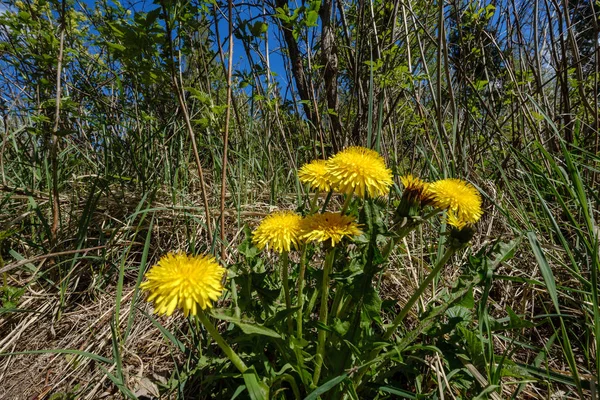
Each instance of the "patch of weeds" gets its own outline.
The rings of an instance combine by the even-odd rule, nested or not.
[[[0,288],[0,308],[7,310],[11,310],[16,308],[22,295],[23,295],[26,289],[8,285],[5,285]]]

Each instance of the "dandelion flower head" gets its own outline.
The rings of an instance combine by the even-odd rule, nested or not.
[[[331,190],[331,183],[327,175],[326,162],[325,160],[315,160],[311,162],[303,165],[300,169],[298,173],[299,178],[301,182],[309,184],[311,188],[321,191],[327,191]]]
[[[403,196],[407,195],[405,196],[408,198],[420,201],[422,203],[428,203],[430,199],[427,188],[428,190],[429,183],[424,181],[421,179],[410,174],[399,177],[404,188]]]
[[[217,301],[223,290],[222,279],[226,271],[223,267],[219,265],[212,256],[191,256],[181,253],[169,253],[161,258],[156,265],[152,266],[145,276],[147,280],[139,286],[144,290],[149,292],[148,301],[154,301],[156,313],[171,316],[176,308],[182,309],[186,318],[189,314],[196,315],[200,309],[204,309],[212,307],[211,301]]]
[[[475,234],[476,232],[473,224],[465,221],[459,217],[456,213],[452,211],[448,211],[446,223],[452,228],[450,230],[449,245],[456,248],[461,248],[469,243]]]
[[[481,197],[477,189],[469,183],[459,179],[450,178],[437,181],[428,185],[427,190],[427,195],[431,197],[431,204],[435,207],[441,209],[447,209],[456,213],[456,217],[466,223],[472,224],[478,221],[483,214]]]
[[[329,159],[326,163],[327,172],[334,187],[342,193],[348,194],[354,192],[359,196],[364,198],[366,194],[372,197],[386,195],[393,182],[391,170],[386,167],[383,157],[373,150],[362,147],[354,146],[346,149],[338,153]]]
[[[428,183],[412,175],[409,174],[399,177],[404,187],[400,203],[397,208],[395,214],[395,222],[400,222],[402,218],[414,217],[419,215],[419,212],[422,206],[429,204],[429,197],[426,195]]]
[[[345,237],[356,236],[363,234],[357,224],[354,217],[343,215],[340,213],[327,212],[322,214],[317,214],[306,217],[303,221],[303,231],[302,238],[308,241],[315,241],[322,242],[330,240],[333,247]]]
[[[447,215],[447,221],[446,219],[447,224],[459,230],[460,230],[466,226],[469,225],[467,222],[460,218],[458,216],[455,212],[451,211],[449,211]]]
[[[253,233],[253,243],[260,249],[267,247],[267,249],[272,249],[278,252],[289,252],[292,248],[298,246],[300,239],[302,217],[294,212],[288,211],[279,211],[271,214],[264,218]]]
[[[419,178],[409,174],[399,177],[404,187],[404,190],[413,191],[421,191],[425,190],[428,184],[424,181]]]

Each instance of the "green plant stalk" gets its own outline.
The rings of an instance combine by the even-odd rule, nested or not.
[[[237,319],[241,318],[241,310],[238,303],[238,296],[236,283],[234,278],[232,278],[230,288],[231,286],[231,295],[234,305],[234,314]]]
[[[314,194],[310,205],[310,214],[313,214],[318,208],[318,199],[320,195],[320,191],[317,190]]]
[[[313,310],[318,297],[319,292],[320,291],[315,288],[315,290],[313,290],[309,300],[307,306],[304,311],[304,317],[307,318],[310,316],[312,310]]]
[[[306,256],[307,248],[306,243],[302,245],[297,291],[297,303],[298,309],[296,313],[296,320],[297,330],[296,335],[299,344],[301,342],[303,335],[303,317],[304,298],[303,293],[304,289],[306,266]],[[304,361],[303,350],[297,346],[294,346],[294,351],[297,359],[300,376],[303,384],[307,385],[305,373],[305,365]],[[296,396],[296,391],[294,388],[294,392]],[[297,396],[295,397],[299,398],[301,397]]]
[[[275,385],[279,383],[279,381],[283,381],[289,383],[293,393],[296,400],[300,400],[302,398],[298,387],[295,380],[291,375],[287,374],[283,374],[276,378],[274,380],[271,384],[271,389],[272,391],[275,386]]]
[[[323,270],[321,301],[319,317],[319,322],[324,325],[327,325],[328,313],[329,278],[335,255],[335,246],[328,251],[325,260]],[[315,367],[313,377],[313,385],[317,387],[320,376],[324,357],[326,337],[327,337],[327,331],[321,328],[318,333],[318,339],[317,352],[315,358]]]
[[[348,296],[342,305],[338,309],[336,315],[336,317],[343,320],[347,314],[350,306],[354,304],[354,302],[351,296]]]
[[[392,325],[386,331],[383,336],[384,341],[389,339],[406,316],[412,307],[418,300],[428,286],[438,274],[449,259],[458,249],[458,247],[449,247],[430,273],[421,284],[415,293],[411,297],[403,308],[393,321]],[[358,386],[368,369],[366,368],[354,376],[354,381],[355,385]],[[377,357],[381,349],[374,350],[367,356],[367,364]]]
[[[197,316],[200,321],[211,336],[238,370],[243,374],[248,368],[237,354],[228,344],[220,334],[212,323],[205,314],[203,310],[199,310]]]
[[[428,220],[434,216],[439,214],[441,210],[435,209],[419,219],[414,219],[406,224],[406,225],[401,227],[395,232],[396,236],[390,238],[388,242],[384,247],[382,251],[382,255],[384,259],[387,259],[396,244],[414,230]]]
[[[200,327],[199,318],[193,318],[194,322],[195,322],[196,332],[195,334],[197,342],[198,355],[198,359],[201,359],[203,355],[203,353],[201,341],[199,337],[199,335],[201,331]]]
[[[329,314],[336,318],[340,319],[339,316],[343,308],[347,303],[348,298],[343,302],[344,296],[344,291],[340,286],[336,286],[335,295],[332,304],[330,308]],[[331,346],[334,347],[339,343],[340,339],[339,335],[334,335],[330,338],[331,342]],[[349,299],[352,296],[348,296]]]
[[[306,261],[306,256],[307,248],[306,244],[302,244],[302,252],[300,261],[298,282],[297,291],[297,304],[298,308],[296,316],[297,333],[296,336],[301,341],[303,334],[303,316],[304,298],[303,294],[305,281]]]
[[[288,275],[289,259],[289,255],[287,251],[283,251],[281,255],[281,277],[283,285],[282,285],[286,308],[288,312],[291,308],[291,298],[289,290],[289,279]],[[288,333],[292,334],[293,330],[293,323],[289,315],[286,316],[286,320],[288,328]]]
[[[384,341],[389,339],[406,316],[412,307],[418,300],[429,285],[439,273],[450,258],[458,249],[458,247],[450,246],[429,274],[410,298],[406,304],[395,318],[391,326],[386,331],[383,337]]]
[[[347,194],[345,201],[342,208],[341,213],[343,215],[346,213],[347,209],[349,206],[353,196],[354,192],[354,187],[351,192]]]
[[[344,303],[342,303],[343,293],[344,292],[341,287],[336,287],[334,298],[331,308],[331,313],[336,316],[338,315]]]
[[[330,200],[333,193],[333,190],[330,190],[327,195],[321,210],[321,211],[323,214],[326,210]]]

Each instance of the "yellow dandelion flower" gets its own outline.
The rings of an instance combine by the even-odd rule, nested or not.
[[[338,153],[325,162],[329,178],[336,190],[348,194],[353,192],[363,198],[367,194],[372,197],[388,194],[392,182],[392,171],[386,167],[383,157],[376,152],[365,147],[350,147]]]
[[[274,250],[280,253],[284,251],[289,252],[292,247],[297,247],[300,240],[302,217],[294,212],[286,211],[280,211],[271,214],[264,218],[253,233],[253,242],[258,248],[262,249],[266,247]]]
[[[156,265],[152,266],[145,276],[147,280],[139,286],[150,293],[147,301],[154,301],[156,313],[170,316],[176,308],[182,309],[186,318],[189,314],[197,315],[199,308],[203,310],[212,307],[211,301],[217,301],[223,290],[222,279],[226,271],[212,256],[190,256],[180,253],[175,254],[169,253],[161,258]]]
[[[450,232],[450,236],[448,244],[452,247],[457,248],[461,248],[469,243],[473,237],[476,232],[473,224],[466,221],[461,218],[453,211],[448,211],[446,223],[451,227]]]
[[[459,179],[454,179],[450,178],[437,181],[428,185],[427,189],[427,193],[431,198],[431,204],[437,208],[450,210],[456,213],[457,218],[467,223],[474,223],[478,221],[483,213],[482,208],[482,199],[477,189],[469,183]]]
[[[429,197],[427,194],[427,188],[429,184],[421,179],[410,174],[399,177],[404,187],[400,203],[396,211],[396,222],[400,221],[401,218],[414,217],[418,215],[421,207],[429,203]]]
[[[467,222],[460,218],[458,216],[455,212],[451,211],[449,211],[447,215],[447,224],[451,226],[460,230],[466,226],[469,225]]]
[[[333,247],[346,236],[357,236],[362,234],[354,217],[343,215],[339,213],[326,212],[326,213],[309,216],[304,219],[302,224],[303,230],[302,238],[308,241],[317,241],[322,242],[330,240]]]
[[[430,183],[426,182],[421,179],[410,174],[400,177],[401,182],[404,187],[403,197],[406,192],[406,195],[414,199],[420,201],[421,205],[428,205],[431,201],[431,196],[428,190]]]
[[[421,192],[425,190],[428,184],[424,181],[419,178],[409,174],[400,177],[401,182],[404,186],[404,190],[415,192]]]
[[[298,173],[299,178],[301,182],[309,184],[311,188],[321,191],[327,191],[331,190],[331,183],[328,177],[326,167],[326,160],[315,160],[311,162],[303,165],[300,169]]]

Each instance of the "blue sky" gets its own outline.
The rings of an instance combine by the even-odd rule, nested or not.
[[[261,10],[254,6],[251,8],[247,6],[243,7],[234,7],[234,28],[240,20],[264,21],[269,24],[268,34],[269,58],[271,71],[275,74],[274,78],[280,85],[282,91],[281,95],[289,98],[290,94],[285,92],[289,81],[285,76],[284,60],[281,54],[280,43],[276,34],[278,30],[273,24],[273,18],[269,16],[261,17]],[[234,72],[238,71],[250,73],[250,63],[245,52],[242,41],[234,37]],[[122,0],[121,5],[126,9],[131,10],[132,14],[138,12],[148,12],[161,7],[152,0]],[[228,51],[228,32],[227,7],[221,9],[218,18],[220,36],[226,58]],[[81,4],[86,6],[89,10],[93,10],[97,2],[93,0],[82,0]],[[259,56],[252,51],[251,55],[253,59],[254,63],[262,65]],[[261,39],[260,49],[264,55],[265,49],[265,41]],[[110,6],[115,6],[114,1],[108,0],[107,3]],[[211,24],[210,29],[214,33],[215,25]],[[264,12],[268,13],[273,10],[267,8]],[[219,51],[215,43],[213,50]]]

